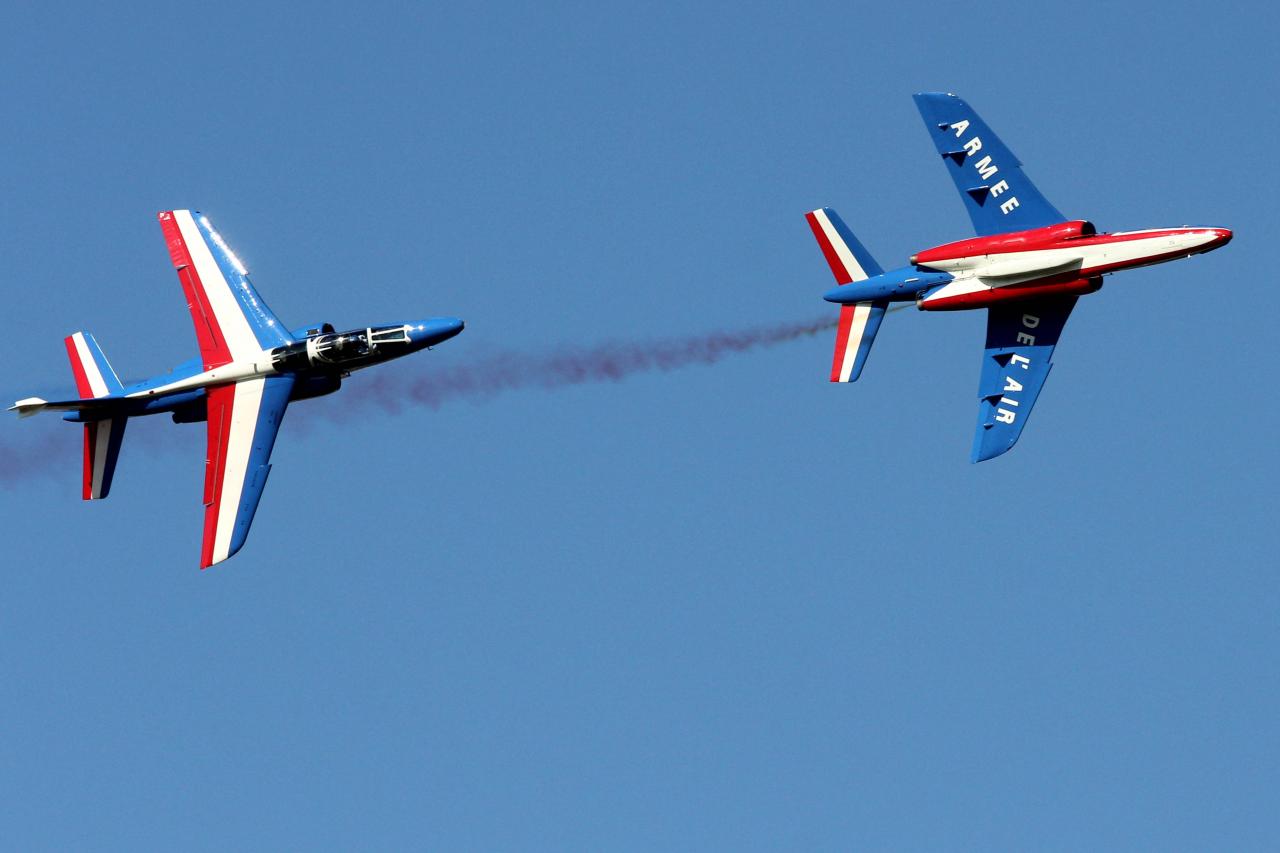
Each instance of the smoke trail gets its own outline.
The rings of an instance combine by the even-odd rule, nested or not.
[[[554,389],[581,384],[620,381],[636,373],[665,372],[689,366],[713,364],[726,357],[807,337],[835,327],[830,316],[819,320],[694,336],[610,343],[584,347],[568,346],[549,352],[496,352],[454,366],[398,375],[393,371],[374,371],[371,375],[361,374],[334,396],[342,402],[331,405],[324,420],[342,419],[359,409],[359,403],[372,403],[394,413],[407,404],[437,408],[453,400],[490,397],[505,392],[528,388]],[[12,435],[0,437],[0,486],[47,473],[74,476],[80,461],[81,433],[46,418],[47,423],[7,425],[4,431]],[[149,451],[184,448],[197,439],[174,435],[168,421],[141,429],[131,425],[125,443],[146,446]],[[301,435],[310,431],[310,419],[291,417],[289,430]],[[191,428],[203,433],[203,424]],[[18,432],[26,433],[21,439],[13,435]],[[321,398],[320,404],[335,398]]]
[[[79,461],[81,435],[79,431],[44,429],[24,439],[0,439],[0,485],[23,479],[53,472],[57,468],[49,463],[54,460],[73,460],[67,463],[74,470]]]
[[[49,476],[61,481],[79,483],[83,450],[83,431],[77,423],[74,427],[53,416],[45,415],[18,423],[12,414],[0,411],[0,416],[7,416],[0,427],[0,489],[28,479]],[[178,452],[203,452],[205,424],[175,427],[165,415],[161,417],[130,419],[125,437],[126,453],[136,452],[144,447],[146,454]]]
[[[616,382],[637,373],[673,371],[687,366],[713,364],[727,356],[792,341],[835,327],[830,316],[816,321],[697,336],[611,343],[585,347],[566,346],[551,352],[495,352],[466,363],[406,376],[389,372],[357,377],[339,394],[349,402],[372,402],[389,411],[399,411],[405,403],[436,408],[456,399],[489,397],[508,391],[530,388],[551,389],[589,383]]]

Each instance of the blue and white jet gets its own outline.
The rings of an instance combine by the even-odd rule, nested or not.
[[[1098,234],[1090,221],[1066,219],[1033,185],[1016,157],[966,102],[951,94],[921,93],[913,97],[979,236],[929,249],[913,255],[908,266],[885,272],[830,207],[805,215],[838,284],[823,297],[842,306],[830,379],[834,382],[854,382],[860,374],[889,303],[914,301],[920,310],[988,309],[987,335],[979,387],[980,409],[971,458],[975,463],[1003,454],[1016,443],[1051,368],[1051,356],[1078,297],[1099,290],[1104,275],[1208,252],[1229,243],[1233,233],[1225,228],[1184,227]]]
[[[104,499],[109,492],[127,421],[132,417],[170,412],[174,423],[208,422],[203,500],[205,509],[200,568],[224,561],[243,547],[270,470],[269,459],[284,412],[290,402],[333,393],[350,372],[434,346],[458,334],[465,324],[457,318],[434,318],[416,322],[373,326],[339,333],[327,322],[288,331],[257,294],[244,266],[205,217],[188,209],[160,212],[159,222],[194,324],[200,355],[165,375],[123,386],[92,336],[82,331],[64,339],[80,398],[52,401],[34,397],[18,401],[10,410],[24,417],[48,410],[65,412],[63,419],[84,424],[83,499]]]

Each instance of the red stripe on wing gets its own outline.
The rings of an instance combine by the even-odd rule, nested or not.
[[[99,426],[98,422],[84,423],[84,447],[83,460],[84,458],[82,500],[92,500],[92,493],[94,462],[94,455],[97,444],[97,430]]]
[[[164,211],[158,215],[165,241],[185,294],[194,325],[205,371],[232,361],[230,351],[209,301],[205,287],[197,272],[173,211]]]
[[[839,321],[830,380],[835,383],[840,381],[846,350],[857,305],[842,305]]]
[[[64,342],[66,347],[73,372],[78,393],[82,399],[89,399],[95,397],[85,368],[81,360],[73,335],[65,338]]]
[[[207,448],[204,493],[205,514],[201,558],[201,569],[212,566],[225,474],[227,449],[234,405],[235,385],[229,384],[208,389],[207,410]],[[232,507],[230,511],[235,512],[238,508]]]

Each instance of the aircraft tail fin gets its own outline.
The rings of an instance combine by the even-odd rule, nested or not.
[[[83,480],[82,496],[84,500],[102,499],[108,496],[127,421],[127,416],[118,416],[84,423]],[[122,393],[123,385],[91,334],[84,332],[78,332],[64,339],[78,391],[82,399],[96,399]],[[31,411],[23,411],[22,405],[33,401],[22,401],[17,405],[20,416],[36,413],[40,407],[30,405]]]
[[[84,424],[84,452],[82,498],[86,500],[102,499],[108,496],[128,417],[121,416]]]
[[[65,343],[78,391],[82,399],[99,398],[122,392],[123,386],[93,336],[86,332],[76,332],[65,339]]]
[[[880,275],[884,271],[832,208],[822,208],[806,214],[806,219],[839,286]],[[861,302],[841,306],[841,310],[830,377],[831,382],[852,382],[858,380],[888,306],[887,300]]]
[[[888,301],[866,301],[848,305],[842,305],[830,378],[831,382],[854,382],[859,378],[887,308]]]

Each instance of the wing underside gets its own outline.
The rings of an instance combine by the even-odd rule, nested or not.
[[[1063,215],[1045,198],[1022,170],[1020,161],[967,103],[954,95],[939,93],[921,93],[914,96],[917,106],[935,146],[945,163],[978,235],[983,236],[1041,227],[1065,221]]]
[[[1044,298],[989,308],[986,344],[979,387],[980,409],[971,460],[976,463],[1005,453],[1016,443],[1052,367],[1051,358],[1064,326],[1077,300],[1076,296]]]
[[[289,335],[255,290],[243,265],[204,215],[187,210],[161,211],[159,219],[168,250],[186,296],[205,370],[233,361],[251,359],[261,351],[290,342]]]
[[[269,458],[295,379],[290,375],[243,380],[237,383],[210,388],[208,392],[208,433],[204,497],[205,511],[201,567],[206,568],[235,554],[245,542],[270,470]]]

